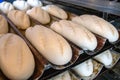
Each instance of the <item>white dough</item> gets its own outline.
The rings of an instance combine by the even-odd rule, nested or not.
[[[91,59],[89,60],[84,62],[80,64],[73,68],[73,70],[81,76],[90,76],[93,72],[93,64]]]
[[[14,6],[10,3],[5,1],[1,3],[0,4],[0,9],[3,13],[7,14],[9,11],[14,10]]]
[[[35,7],[41,7],[42,6],[42,2],[38,0],[27,0],[27,2],[30,6]]]
[[[68,71],[65,72],[51,79],[54,80],[72,80],[70,75]]]
[[[110,51],[111,50],[106,50],[108,51],[105,51],[102,53],[94,57],[94,58],[102,63],[107,66],[112,64],[113,59],[112,61],[112,55]]]
[[[30,9],[30,7],[28,3],[26,1],[22,0],[17,0],[13,2],[13,6],[17,9],[19,10],[26,11],[29,9]]]

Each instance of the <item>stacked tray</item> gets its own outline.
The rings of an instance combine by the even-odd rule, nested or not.
[[[77,46],[73,43],[68,40],[68,41],[72,48],[73,53],[74,53],[70,62],[64,65],[61,65],[61,66],[50,63],[46,58],[41,55],[40,55],[38,50],[34,47],[24,35],[23,33],[22,35],[22,31],[24,34],[24,31],[18,30],[16,26],[6,15],[2,13],[2,14],[6,19],[8,22],[10,26],[10,28],[12,28],[14,32],[22,38],[24,39],[24,40],[27,44],[31,50],[34,56],[36,65],[35,66],[35,70],[33,74],[30,78],[31,79],[39,79],[40,77],[40,80],[45,80],[50,78],[58,74],[70,69],[75,66],[89,59],[90,59],[104,51],[109,50],[107,49],[111,49],[113,51],[112,47],[113,48],[117,48],[116,44],[120,43],[119,42],[119,39],[117,42],[113,43],[109,43],[108,40],[102,37],[95,34],[95,35],[97,38],[97,43],[98,41],[97,47],[94,51],[84,50],[83,50],[79,47]],[[93,60],[94,66],[94,73],[89,77],[81,77],[86,80],[94,79],[100,72],[103,67],[103,65],[97,61]],[[119,60],[120,56],[116,56],[120,54],[118,53],[114,53],[116,54],[112,54],[113,58],[113,62],[114,61],[110,66],[105,66],[106,68],[110,68],[114,66],[117,62]],[[51,23],[50,23],[46,25],[43,25],[49,27],[53,22],[61,20],[51,15]],[[41,23],[40,23],[36,20],[30,17],[31,20],[33,25],[36,24],[41,25]],[[71,20],[71,18],[76,16],[78,16],[69,12],[66,13],[69,15],[68,21],[69,20]],[[76,77],[77,74],[73,72],[73,73]],[[56,6],[63,7],[59,5],[58,5]],[[79,78],[81,78],[80,75]],[[53,72],[52,74],[50,73]]]

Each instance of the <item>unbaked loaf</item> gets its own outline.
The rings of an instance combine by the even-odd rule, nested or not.
[[[79,25],[71,21],[65,20],[60,20],[59,22],[55,22],[49,27],[60,34],[66,38],[73,43],[85,50],[91,50],[92,51],[96,48],[97,44],[97,40],[95,36],[93,35],[95,34],[93,34],[82,26],[83,25]]]
[[[43,9],[52,15],[61,19],[67,19],[68,17],[67,13],[62,9],[54,5],[48,5],[41,8]]]
[[[51,79],[48,80],[72,80],[69,72],[67,71],[63,73],[56,76]]]
[[[19,10],[26,11],[31,8],[30,7],[30,6],[26,1],[22,0],[17,0],[13,2],[13,6],[17,9]]]
[[[27,3],[32,7],[41,7],[42,6],[42,2],[39,0],[27,0]]]
[[[32,8],[32,9],[27,11],[27,14],[34,19],[38,21],[42,24],[46,24],[50,22],[50,17],[48,13],[39,7],[36,7]]]
[[[5,1],[1,3],[0,4],[0,9],[3,13],[7,14],[9,11],[14,10],[14,6],[10,3]]]
[[[102,53],[94,57],[95,59],[102,63],[106,66],[111,65],[113,61],[112,55],[110,51],[111,50],[106,50],[108,51],[105,51]]]
[[[10,33],[3,35],[0,39],[0,45],[1,43],[0,48],[0,67],[2,71],[9,79],[14,80],[25,80],[27,79],[33,74],[35,65],[34,58],[30,50],[27,45],[24,41],[23,39],[16,35],[11,33]]]
[[[72,68],[78,75],[83,76],[88,76],[92,75],[93,71],[93,63],[91,59],[89,60],[88,60],[80,64],[73,68]]]
[[[0,35],[4,34],[8,32],[8,24],[5,18],[1,15],[0,16]]]
[[[105,38],[106,38],[111,42],[116,42],[114,41],[118,40],[119,36],[117,29],[111,24],[103,19],[94,15],[80,15],[82,16],[75,17],[71,20],[75,22],[83,25],[88,29],[94,33],[95,33]]]
[[[18,10],[13,10],[8,13],[8,17],[18,28],[19,29],[28,29],[26,28],[30,27],[30,23],[29,16],[23,12]]]
[[[31,27],[26,30],[25,34],[28,39],[36,48],[48,61],[56,65],[62,65],[66,64],[71,60],[72,56],[72,51],[70,46],[66,40],[62,37],[50,29],[47,28],[41,25],[36,25],[33,27]]]

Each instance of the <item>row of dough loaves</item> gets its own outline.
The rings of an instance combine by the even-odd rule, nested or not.
[[[35,8],[33,7],[37,7],[41,8],[50,14],[61,19],[67,19],[68,17],[67,13],[62,9],[54,5],[48,5],[41,7],[42,5],[41,1],[37,0],[27,0],[27,2],[23,0],[17,0],[13,2],[13,6],[12,4],[8,2],[4,2],[0,3],[0,10],[4,13],[8,14],[8,12],[15,9],[23,11],[27,11],[28,10],[32,7]],[[33,14],[37,12],[36,10]],[[43,19],[45,18],[40,18]]]
[[[46,11],[39,7],[35,7],[31,9],[26,12],[27,13],[17,10],[13,10],[8,12],[8,17],[18,28],[19,29],[28,29],[26,28],[30,27],[30,20],[29,16],[34,19],[38,21],[42,24],[46,24],[50,23],[50,16],[47,11]],[[61,13],[58,12],[54,15],[61,15],[63,11],[64,13],[65,11],[64,12],[63,10],[59,8],[57,6],[57,9],[59,9],[55,11],[58,11],[60,9],[61,11],[60,10]],[[61,17],[62,18],[66,17],[67,13],[65,16]],[[51,9],[48,11],[52,11],[52,7]],[[48,6],[52,6],[54,5],[50,5]],[[54,6],[55,7],[56,9],[56,6]],[[54,11],[53,14],[55,13]]]
[[[93,70],[94,66],[92,65],[94,65],[91,59],[88,60],[74,67],[73,69],[78,75],[82,77],[87,76],[89,76],[93,74]],[[112,54],[110,51],[111,50],[106,50],[108,51],[105,51],[102,53],[94,57],[94,59],[95,59],[102,63],[106,66],[107,66],[111,65],[113,61]]]
[[[75,44],[79,47],[80,47],[85,50],[89,50],[93,51],[96,47],[97,46],[97,42],[96,38],[92,33],[98,34],[99,35],[109,40],[109,42],[114,42],[118,40],[119,36],[119,34],[116,28],[111,24],[103,19],[98,17],[94,15],[83,15],[75,17],[74,18],[73,16],[72,21],[64,20],[57,21],[53,23],[50,27],[52,29],[63,36],[67,39],[74,43]]]
[[[44,21],[45,23],[49,22],[49,15],[45,11],[40,8],[36,7],[35,7],[28,11],[26,15],[24,12],[16,10],[13,10],[8,13],[8,16],[17,27],[23,29],[27,29],[26,32],[26,36],[31,42],[43,55],[44,56],[51,62],[58,65],[62,65],[65,64],[70,61],[72,53],[70,46],[68,49],[69,51],[65,50],[67,51],[64,52],[68,52],[64,55],[66,55],[66,54],[70,56],[68,58],[64,57],[63,61],[60,62],[62,63],[58,63],[51,60],[51,57],[50,60],[48,56],[45,55],[49,53],[49,48],[54,54],[55,48],[57,51],[56,46],[52,48],[50,47],[52,46],[45,48],[46,49],[48,49],[48,51],[46,50],[45,51],[47,52],[44,52],[44,48],[48,44],[44,44],[47,43],[42,41],[46,40],[44,41],[48,40],[49,37],[44,37],[47,39],[43,39],[43,37],[47,35],[41,33],[42,37],[41,39],[39,32],[41,30],[37,27],[39,31],[37,32],[36,26],[32,28],[31,28],[27,28],[30,27],[30,23],[28,15],[32,16],[33,18],[37,19],[42,22],[44,25]],[[65,20],[61,20],[58,22],[54,22],[51,26],[50,28],[52,29],[63,36],[67,39],[69,40],[78,46],[85,50],[89,50],[93,51],[96,48],[97,44],[97,40],[95,36],[89,31],[86,28],[87,25],[83,24],[77,23],[75,23],[75,21],[78,21],[74,19],[78,17],[76,17],[72,19],[72,21]],[[111,26],[111,24],[102,19],[95,16],[95,17],[98,21],[98,23],[103,23],[102,27],[101,28],[101,24],[97,24],[97,26],[101,32],[99,33],[98,34],[102,36],[105,37],[103,35],[106,34],[104,31],[104,30],[108,30],[109,34],[113,35],[112,38],[112,39],[116,39],[114,40],[115,42],[118,38],[118,33],[114,26]],[[43,23],[42,20],[38,16],[41,12],[46,15],[45,18],[47,18],[48,21],[44,20]],[[94,20],[93,23],[91,19],[92,25],[96,26],[96,24]],[[68,44],[67,41],[64,40],[62,43],[64,44]],[[49,9],[48,7],[44,7],[42,8],[46,10]],[[87,15],[91,18],[93,16],[91,15]],[[49,33],[49,29],[42,28],[42,29],[48,30]],[[37,45],[38,43],[41,44],[41,45],[40,47],[40,45],[39,46]],[[36,17],[35,13],[36,11],[37,15]],[[60,41],[61,43],[61,40],[59,40],[56,42]],[[81,15],[84,16],[86,17],[86,15]],[[64,47],[61,49],[64,50]],[[53,10],[56,9],[54,7]],[[28,30],[29,32],[29,34],[28,35]],[[51,34],[46,33],[49,35]],[[42,48],[41,50],[41,46],[43,47]],[[58,9],[59,11],[59,8],[56,8]],[[19,19],[19,20],[16,19],[20,18]],[[95,19],[93,18],[92,18],[93,20]],[[107,38],[109,39],[110,38],[106,37]],[[39,41],[36,41],[37,39]],[[42,43],[44,45],[42,46]],[[36,34],[31,34],[34,33]],[[59,53],[59,48],[58,51]],[[72,22],[73,20],[74,22]],[[87,22],[85,23],[87,24]],[[30,30],[28,29],[32,29]],[[44,33],[43,31],[42,33]],[[40,36],[40,40],[39,38]],[[49,42],[51,41],[47,41]],[[38,42],[36,43],[34,42]],[[69,54],[67,53],[69,52]],[[55,11],[54,12],[55,14]],[[102,35],[101,34],[104,34]],[[33,36],[34,35],[36,36]],[[110,37],[111,39],[111,36]],[[33,38],[34,37],[36,38]],[[54,42],[53,43],[54,45]]]
[[[87,19],[86,21],[86,24],[79,24],[72,22],[73,21],[76,21],[77,23],[77,19],[75,19],[79,17],[77,17],[73,18],[71,22],[66,20],[62,20],[58,22],[56,22],[51,25],[51,29],[55,30],[57,32],[69,40],[74,43],[78,46],[85,50],[93,50],[95,49],[97,45],[97,41],[95,37],[91,32],[87,30],[88,28],[86,29],[85,29],[87,24],[88,24],[90,23],[87,23]],[[92,19],[93,19],[92,21],[91,19],[92,25],[90,26],[94,25],[94,27],[89,28],[94,32],[96,31],[96,33],[102,36],[107,38],[112,42],[116,41],[117,40],[119,36],[117,31],[111,24],[100,18],[96,16],[94,16],[96,18],[92,18],[93,16],[91,15],[84,15],[80,16],[80,17],[85,16],[85,17],[88,16]],[[13,23],[14,21],[15,26],[16,24],[18,28],[25,29],[29,27],[30,25],[29,17],[23,12],[17,10],[13,10],[8,13],[8,17],[12,20]],[[27,14],[34,18],[34,19],[38,20],[42,23],[44,24],[49,22],[50,20],[50,18],[48,14],[43,10],[40,8],[37,7],[33,8],[31,10],[27,11]],[[39,16],[40,13],[44,13],[42,14],[46,16],[43,17],[47,19],[43,20],[42,16]],[[97,24],[94,22],[97,21],[99,23],[101,23],[101,24],[98,24]],[[35,13],[37,10],[37,15],[35,15]],[[84,45],[84,43],[87,43],[87,45]],[[112,41],[109,39],[113,39],[113,41]],[[94,21],[94,19],[98,19],[96,20],[95,21]],[[102,25],[102,23],[105,24],[103,25]],[[100,31],[97,31],[95,30],[99,30]],[[19,20],[16,19],[20,18],[19,19]],[[15,17],[13,16],[16,15]],[[60,25],[57,24],[62,24]],[[81,21],[83,21],[82,19]],[[101,25],[103,26],[102,27],[101,26]],[[96,27],[97,25],[97,29]],[[107,33],[106,31],[107,29]],[[69,34],[70,32],[70,36]],[[24,17],[21,17],[22,16]],[[80,23],[80,20],[79,21]],[[19,23],[20,22],[22,23]],[[110,25],[107,25],[108,24]],[[92,28],[94,29],[91,29]]]
[[[10,11],[15,9],[15,8],[19,10],[26,11],[32,7],[41,7],[42,6],[42,2],[38,0],[26,0],[28,1],[22,0],[17,0],[12,2],[14,3],[12,4],[10,3],[5,1],[1,3],[0,4],[0,10],[4,13],[6,14]]]

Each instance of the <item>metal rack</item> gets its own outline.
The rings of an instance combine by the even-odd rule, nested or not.
[[[42,0],[44,4],[47,4],[52,3],[62,5],[62,8],[69,12],[70,12],[80,15],[80,14],[84,14],[88,13],[91,14],[95,14],[101,17],[102,17],[107,20],[111,21],[111,23],[115,25],[119,29],[120,24],[117,23],[120,22],[120,19],[118,22],[114,20],[114,19],[119,20],[118,19],[119,17],[117,16],[120,16],[120,3],[112,2],[110,2],[107,0],[102,1],[104,0]],[[52,68],[46,69],[45,71],[39,80],[46,80],[63,72],[70,69],[75,66],[89,59],[94,57],[95,56],[108,49],[112,49],[111,48],[117,51],[119,51],[120,49],[116,47],[120,45],[120,41],[119,41],[115,44],[110,44],[108,41],[105,45],[102,50],[101,50],[97,53],[93,55],[83,54],[81,54],[78,60],[72,65],[64,69],[60,70],[56,70]],[[104,68],[102,70],[101,74],[107,70],[104,66]],[[113,20],[113,17],[110,17],[111,15],[114,15],[114,18]],[[111,18],[109,20],[109,17]]]
[[[120,16],[120,4],[118,3],[112,3],[108,1],[94,0],[43,0],[43,3],[48,4],[50,3],[48,2],[52,3],[51,2],[55,4],[63,5],[63,7],[61,8],[65,9],[65,10],[79,15],[80,14],[88,13],[91,14],[95,14],[99,16],[104,18],[104,19],[108,20],[109,14],[112,15]],[[90,55],[85,54],[81,54],[79,58],[74,65],[70,65],[72,66],[66,68],[62,70],[57,70],[50,68],[46,70],[45,71],[41,78],[39,79],[41,80],[45,80],[57,75],[65,71],[70,69],[75,66],[81,63],[82,63],[82,62],[94,57],[95,56],[108,49],[112,48],[116,50],[116,51],[119,51],[119,49],[117,50],[115,47],[120,44],[119,40],[118,43],[114,44],[114,45],[109,43],[105,44],[104,48],[101,50],[96,54],[90,56]],[[113,21],[111,23],[119,28],[120,25],[115,21],[112,19]],[[100,74],[106,71],[107,69],[104,67],[102,70],[102,72]],[[114,18],[117,19],[118,19],[118,17]],[[47,3],[45,2],[48,1]]]

